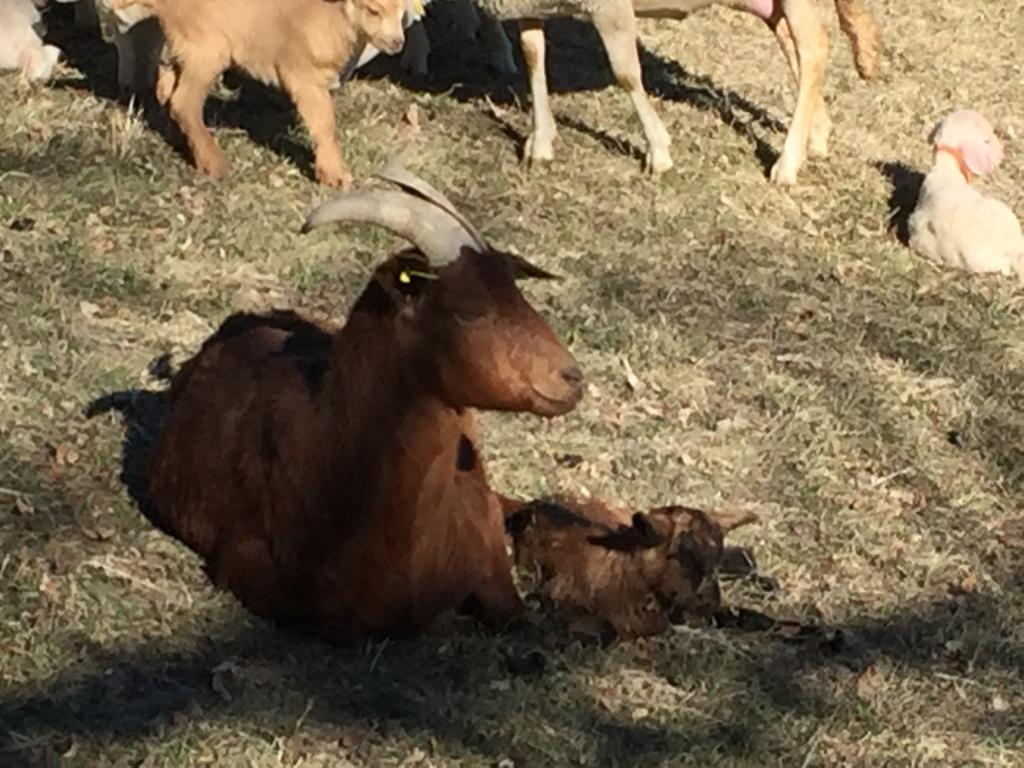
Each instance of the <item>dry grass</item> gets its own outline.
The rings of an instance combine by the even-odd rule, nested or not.
[[[494,483],[506,492],[587,491],[630,503],[743,504],[762,513],[764,522],[739,533],[783,587],[775,596],[736,584],[731,600],[768,613],[842,628],[842,643],[792,644],[756,633],[696,629],[603,651],[574,644],[538,614],[535,629],[497,638],[452,618],[415,643],[335,649],[272,630],[208,587],[194,557],[146,525],[120,481],[122,428],[114,416],[85,421],[81,408],[98,395],[129,387],[156,388],[145,367],[162,350],[187,355],[229,311],[278,305],[339,317],[392,239],[367,228],[299,237],[301,217],[324,193],[309,180],[306,140],[280,97],[226,91],[211,108],[234,173],[221,184],[198,179],[159,135],[111,101],[114,55],[53,21],[51,31],[73,54],[53,86],[25,92],[12,77],[0,81],[0,749],[9,765],[391,765],[1012,766],[1024,764],[1024,514],[1024,321],[1012,281],[939,272],[910,255],[887,229],[888,215],[929,159],[923,136],[940,113],[967,103],[985,111],[1008,137],[1008,162],[987,185],[1024,214],[1023,13],[998,14],[1015,3],[873,0],[889,46],[883,83],[861,85],[830,16],[834,44],[828,89],[836,125],[833,157],[807,166],[800,188],[783,192],[765,184],[763,162],[779,149],[792,95],[782,58],[755,20],[712,11],[687,23],[642,23],[646,75],[672,137],[678,167],[658,183],[640,176],[638,127],[626,99],[612,89],[595,35],[576,23],[553,24],[550,67],[561,131],[556,164],[527,174],[516,164],[517,141],[530,123],[505,83],[487,89],[481,50],[443,57],[444,7],[435,22],[435,72],[426,87],[397,78],[384,62],[336,95],[345,151],[359,176],[402,140],[402,114],[415,103],[421,115],[418,165],[494,237],[568,277],[563,283],[527,289],[585,365],[590,395],[571,416],[552,422],[487,415],[483,425]],[[522,661],[537,647],[548,661],[541,671]],[[743,55],[722,57],[726,39]]]

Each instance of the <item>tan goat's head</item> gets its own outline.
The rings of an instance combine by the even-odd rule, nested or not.
[[[370,44],[387,54],[398,54],[402,49],[405,41],[403,19],[406,7],[406,0],[348,0],[354,13],[353,21],[357,29],[361,30]]]

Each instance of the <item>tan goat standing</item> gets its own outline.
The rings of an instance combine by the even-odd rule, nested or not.
[[[111,0],[116,9],[139,4],[151,8],[159,21],[175,65],[161,68],[156,87],[157,100],[168,107],[171,117],[184,133],[198,171],[216,177],[224,175],[229,165],[203,120],[203,106],[209,90],[225,70],[234,65],[261,82],[285,89],[306,125],[314,146],[316,179],[329,186],[349,186],[352,176],[343,158],[336,134],[334,108],[329,88],[339,72],[368,43],[388,53],[397,53],[404,45],[402,18],[405,4],[402,0]]]

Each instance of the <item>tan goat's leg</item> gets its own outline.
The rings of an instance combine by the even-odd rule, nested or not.
[[[531,91],[533,128],[525,144],[523,158],[527,164],[552,160],[554,156],[553,143],[557,133],[557,127],[551,111],[546,78],[545,45],[543,22],[539,20],[520,20],[520,38]]]
[[[316,179],[322,184],[332,187],[349,187],[352,182],[352,176],[342,156],[336,133],[334,106],[328,88],[296,77],[293,81],[286,80],[284,84],[295,104],[296,108],[306,125],[314,146]]]
[[[174,66],[162,63],[158,65],[157,71],[156,82],[154,91],[157,102],[162,106],[166,106],[177,85],[177,72]]]
[[[592,20],[604,44],[613,73],[618,83],[629,95],[642,125],[648,144],[645,166],[647,171],[657,174],[668,170],[673,164],[670,152],[670,137],[643,88],[642,75],[637,48],[636,21],[630,0],[615,0],[614,4],[610,3],[605,11],[593,15]]]
[[[209,90],[222,70],[220,66],[201,69],[197,66],[183,65],[168,101],[169,109],[172,118],[177,124],[186,138],[196,166],[201,173],[217,178],[227,173],[228,165],[219,147],[203,121],[203,106]]]
[[[810,155],[822,157],[827,156],[832,124],[821,88],[814,112],[810,129],[808,148]],[[785,56],[798,88],[800,80],[800,67],[797,53],[789,27],[784,17],[779,16],[767,22]]]
[[[792,36],[799,65],[799,81],[796,105],[781,155],[771,170],[771,181],[781,185],[791,185],[796,183],[798,174],[806,158],[811,126],[818,103],[821,99],[829,44],[827,35],[816,5],[808,0],[782,0],[782,8]]]

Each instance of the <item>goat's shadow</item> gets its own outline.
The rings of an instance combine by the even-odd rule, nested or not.
[[[291,102],[282,92],[229,70],[225,75],[223,84],[234,91],[230,97],[224,98],[212,91],[206,101],[203,116],[208,125],[238,128],[244,131],[252,141],[310,173],[314,161],[310,146],[291,135],[299,122]],[[85,90],[105,99],[128,105],[117,85],[117,56],[115,48],[102,40],[97,31],[76,26],[73,20],[73,12],[69,4],[52,5],[47,13],[45,41],[61,48],[68,63],[85,77],[56,79],[53,83],[55,89]],[[149,129],[162,135],[171,147],[184,158],[188,155],[184,137],[151,95],[135,103],[139,115]]]
[[[105,394],[92,401],[85,410],[85,417],[90,418],[116,410],[122,417],[124,432],[122,447],[120,479],[131,499],[149,522],[162,529],[148,490],[148,469],[151,457],[165,422],[169,400],[168,390],[128,389]]]
[[[888,227],[903,245],[908,246],[910,237],[909,226],[909,219],[917,205],[925,175],[901,162],[875,162],[876,169],[889,180],[892,188],[888,202],[889,213],[888,218]]]
[[[397,63],[396,57],[381,57],[365,66],[357,75],[363,79],[388,79],[409,90],[438,94],[447,93],[461,103],[487,99],[499,105],[520,105],[526,93],[525,64],[519,46],[512,46],[517,75],[502,75],[484,62],[488,53],[478,45],[454,44],[450,12],[439,3],[426,18],[425,25],[431,41],[439,41],[429,59],[429,76],[406,73]],[[722,87],[706,76],[696,75],[639,43],[639,49],[645,87],[649,94],[663,100],[681,103],[716,114],[722,122],[752,144],[766,174],[779,155],[756,131],[785,132],[786,125],[765,109],[730,89]],[[553,94],[609,89],[608,98],[626,98],[615,84],[601,39],[591,24],[571,18],[554,18],[545,22],[546,54],[549,92]],[[555,112],[556,123],[593,138],[607,149],[638,159],[644,159],[643,149],[607,131]],[[527,138],[507,121],[491,113],[492,117],[507,136],[517,142],[521,151]],[[504,24],[504,30],[511,40],[517,39],[515,24]]]
[[[512,47],[518,71],[515,75],[500,74],[487,63],[488,53],[479,43],[467,43],[455,27],[452,9],[438,3],[424,21],[433,49],[429,59],[429,74],[425,76],[404,71],[397,56],[379,56],[354,75],[365,80],[386,79],[413,93],[448,94],[461,103],[487,99],[501,105],[521,104],[526,93],[525,66],[518,44]],[[785,131],[785,125],[760,106],[702,76],[688,72],[676,62],[640,46],[641,62],[648,93],[665,100],[683,103],[714,114],[754,146],[755,154],[767,173],[778,154],[759,133]],[[308,143],[293,136],[299,121],[292,105],[283,92],[230,72],[224,81],[237,87],[234,98],[221,98],[211,92],[204,113],[208,124],[242,129],[255,142],[311,173],[313,154]],[[569,18],[549,20],[545,26],[550,92],[558,93],[615,88],[603,45],[592,25]],[[84,83],[79,79],[56,80],[56,88],[87,89],[104,99],[121,100],[116,81],[117,62],[115,48],[104,43],[95,31],[75,27],[70,6],[61,4],[48,11],[47,41],[60,46],[70,64],[84,74]],[[645,151],[611,132],[565,116],[555,116],[559,124],[589,136],[611,151],[642,160]],[[151,129],[162,134],[179,153],[186,153],[181,135],[151,98],[142,103],[141,116]],[[527,138],[506,120],[491,114],[502,132],[522,149]],[[513,25],[504,25],[510,39],[517,39]]]

